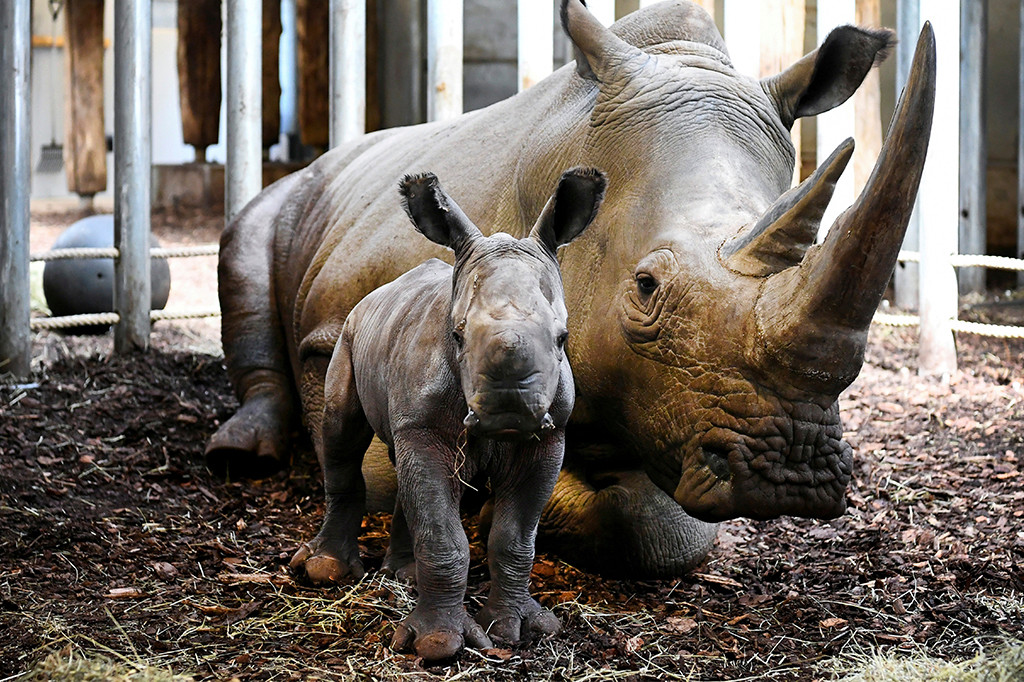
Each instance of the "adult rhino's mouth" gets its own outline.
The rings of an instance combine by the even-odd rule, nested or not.
[[[845,510],[845,490],[851,478],[852,449],[841,437],[839,422],[821,424],[786,419],[772,436],[753,437],[725,428],[711,428],[697,438],[695,444],[685,449],[682,459],[683,469],[674,497],[688,514],[705,521],[720,521],[741,517],[765,520],[785,515],[828,519],[841,515]]]

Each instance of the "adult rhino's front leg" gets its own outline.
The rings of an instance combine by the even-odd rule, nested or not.
[[[713,545],[718,524],[706,523],[688,516],[674,500],[651,482],[647,475],[639,471],[603,472],[599,474],[585,474],[578,469],[563,468],[540,522],[537,547],[551,551],[574,564],[603,574],[635,578],[680,576],[701,563]]]
[[[272,286],[275,238],[278,227],[289,220],[285,207],[301,186],[303,172],[285,177],[268,188],[243,209],[222,234],[218,268],[219,294],[222,313],[222,342],[228,374],[240,404],[238,411],[217,430],[206,447],[207,464],[216,471],[237,476],[256,476],[279,467],[287,458],[289,437],[296,401],[281,322]]]

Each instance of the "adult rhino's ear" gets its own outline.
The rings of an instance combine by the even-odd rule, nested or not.
[[[860,85],[872,67],[883,62],[896,43],[895,33],[888,29],[868,29],[852,26],[842,26],[833,30],[819,48],[805,56],[781,73],[761,80],[762,87],[775,101],[784,125],[791,127],[796,118],[815,115],[834,108],[846,101]]]
[[[547,203],[529,236],[540,242],[553,253],[559,247],[572,241],[593,221],[604,198],[607,185],[607,179],[604,173],[599,170],[591,168],[574,168],[563,173],[555,191]]]
[[[563,29],[573,42],[577,73],[584,78],[606,84],[621,80],[646,63],[647,57],[640,49],[624,41],[609,30],[589,12],[583,0],[562,0],[560,14]]]
[[[435,243],[451,248],[457,252],[468,242],[481,235],[480,231],[441,187],[436,176],[432,172],[414,175],[406,175],[399,184],[399,191],[402,197],[402,206],[418,231]]]

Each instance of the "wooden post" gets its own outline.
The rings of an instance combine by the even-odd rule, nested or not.
[[[805,0],[764,0],[761,4],[760,69],[759,77],[763,78],[777,74],[803,57],[805,32]],[[791,137],[795,150],[795,161],[793,179],[794,185],[801,181],[801,121],[797,118],[791,129]]]
[[[427,0],[427,121],[449,119],[461,115],[463,108],[463,0]]]
[[[91,197],[107,188],[106,146],[103,92],[103,60],[104,56],[103,31],[104,0],[69,0],[65,5],[65,27],[67,44],[65,78],[65,92],[70,93],[65,110],[66,121],[65,168],[68,189],[84,197]]]
[[[846,139],[855,133],[856,119],[853,97],[846,102],[833,110],[818,115],[816,119],[816,157],[818,166]],[[854,0],[830,0],[817,4],[817,44],[821,44],[832,30],[841,25],[856,23],[856,10]],[[847,170],[838,180],[835,191],[822,219],[819,240],[823,238],[840,213],[850,206],[855,198],[853,174]]]
[[[280,141],[281,122],[280,109],[281,90],[278,58],[282,31],[281,10],[281,0],[262,0],[262,99],[262,148],[267,149]]]
[[[298,117],[300,138],[304,144],[326,149],[329,143],[329,3],[323,0],[296,0],[299,84],[298,91]]]
[[[115,264],[114,308],[120,317],[115,327],[114,340],[115,352],[149,348],[151,289],[151,277],[149,247],[151,199],[151,161],[152,25],[150,0],[115,0],[115,103],[114,116],[115,144],[114,148],[115,164],[114,242],[120,253]]]
[[[518,0],[517,7],[518,47],[517,51],[518,63],[518,91],[525,90],[551,73],[553,68],[553,36],[551,28],[553,24],[553,3],[549,0]]]
[[[987,0],[960,0],[960,116],[959,135],[960,139],[959,164],[960,171],[959,188],[959,253],[984,254],[986,250],[987,225],[986,192],[987,150],[985,116],[985,51],[987,28]],[[980,293],[985,290],[985,268],[967,267],[958,271],[959,290],[961,294]]]
[[[928,3],[929,18],[934,27],[937,50],[937,79],[933,123],[927,159],[920,189],[921,228],[919,373],[926,375],[948,376],[956,370],[956,350],[951,324],[956,317],[958,304],[956,276],[949,257],[956,252],[958,227],[959,93],[959,6],[951,3]]]
[[[217,143],[219,136],[220,110],[222,101],[221,86],[221,33],[222,29],[221,0],[192,0],[178,3],[177,25],[178,29],[177,60],[182,129],[184,142],[195,147],[195,161],[205,163],[207,147]]]
[[[0,205],[4,227],[0,231],[0,354],[0,375],[10,374],[19,379],[28,378],[31,365],[29,254],[30,211],[29,207],[31,130],[30,119],[31,91],[31,5],[24,2],[2,2],[0,7],[0,99],[5,107],[0,119]]]
[[[366,0],[330,0],[330,62],[329,66],[330,82],[330,118],[329,143],[332,148],[363,135],[366,129]]]
[[[195,148],[197,162],[205,162],[206,148],[217,143],[219,138],[220,109],[222,100],[221,87],[221,39],[222,25],[220,0],[195,0],[178,4],[178,46],[177,53],[180,101],[184,141]]]
[[[914,52],[916,40],[921,28],[919,8],[920,0],[898,0],[897,13],[897,25],[898,41],[896,51],[896,94],[898,99],[906,83]],[[919,306],[919,263],[906,262],[898,264],[895,271],[895,295],[896,305],[903,309],[916,310]],[[919,248],[920,199],[915,204],[904,239],[903,249],[916,253]]]
[[[881,105],[880,80],[878,68],[871,68],[854,96],[855,124],[855,136],[856,145],[853,158],[854,184],[854,192],[857,196],[865,185],[872,172],[882,144]],[[856,25],[877,28],[881,26],[880,0],[856,0]]]

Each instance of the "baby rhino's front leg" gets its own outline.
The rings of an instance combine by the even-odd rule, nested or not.
[[[392,648],[397,650],[411,647],[425,660],[438,660],[452,657],[467,644],[476,648],[491,648],[493,644],[481,628],[466,612],[464,601],[469,563],[469,546],[461,521],[458,504],[461,494],[461,483],[453,468],[454,453],[440,444],[436,433],[422,432],[395,434],[395,444],[399,502],[412,536],[418,597],[415,609],[397,628],[392,641]]]
[[[492,473],[491,479],[495,494],[493,522],[488,539],[488,562],[492,583],[487,603],[477,616],[477,621],[496,639],[511,643],[559,633],[561,627],[557,617],[529,595],[529,581],[534,561],[537,526],[542,511],[553,490],[561,464],[565,433],[560,430],[544,437],[539,443],[532,441],[518,448],[507,447],[509,456],[499,459],[503,471]]]

